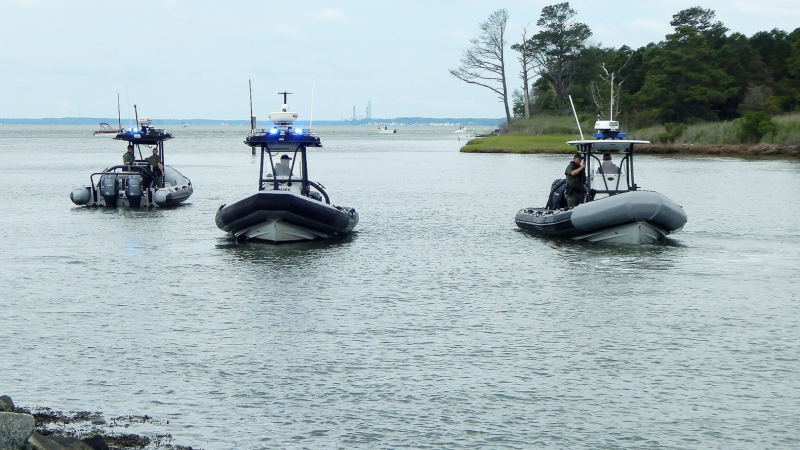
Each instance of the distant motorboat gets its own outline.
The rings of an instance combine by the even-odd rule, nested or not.
[[[392,134],[396,133],[396,129],[389,129],[388,127],[384,126],[383,127],[379,126],[376,131],[379,133],[386,134]]]
[[[462,126],[459,126],[455,131],[455,133],[467,133],[469,132],[466,127]]]
[[[101,136],[111,134],[117,134],[121,131],[119,129],[115,129],[108,124],[109,123],[102,122],[99,124],[101,128],[98,130],[94,131],[93,135],[96,136],[100,135]]]
[[[181,123],[181,125],[180,123],[181,127],[185,127],[189,126],[185,123]]]

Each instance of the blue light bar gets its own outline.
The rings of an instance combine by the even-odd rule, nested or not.
[[[301,128],[296,128],[294,131],[294,133],[298,135],[302,135],[303,133],[303,129]]]
[[[273,127],[269,130],[269,134],[274,135],[278,134],[279,130],[278,129]]]

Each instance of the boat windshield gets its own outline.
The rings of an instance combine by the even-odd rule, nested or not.
[[[608,195],[612,195],[629,190],[624,161],[620,160],[619,156],[606,153],[602,155],[592,155],[594,163],[591,172],[590,184],[592,189],[601,197]]]
[[[275,178],[280,182],[292,180],[303,180],[302,167],[302,152],[276,152],[270,154],[269,163],[271,167],[264,167],[264,172],[267,178]]]

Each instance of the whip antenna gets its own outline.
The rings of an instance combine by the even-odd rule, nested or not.
[[[573,112],[579,131],[581,139],[581,140],[585,140],[583,135],[580,124],[574,105],[571,95],[569,95],[569,97]]]
[[[314,88],[314,84],[315,80],[313,78],[312,80],[312,84],[311,103],[310,117],[309,126],[309,134],[311,131],[313,120],[313,108]]]
[[[249,86],[250,98],[250,114],[251,130],[251,134],[254,133],[256,125],[256,119],[254,115],[253,116],[252,95],[252,86],[250,78],[248,81]]]
[[[127,86],[126,88],[126,92],[127,110],[129,118],[129,127],[132,127],[131,122],[130,105]]]

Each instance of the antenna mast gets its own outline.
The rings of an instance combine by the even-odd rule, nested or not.
[[[120,96],[118,92],[118,130],[120,130],[122,129],[121,125],[121,121],[120,102]]]
[[[249,86],[250,100],[250,114],[251,130],[251,134],[254,133],[255,127],[256,122],[255,117],[253,114],[252,97],[252,86],[250,78],[248,81]]]
[[[580,124],[578,118],[574,105],[571,95],[569,95],[569,97],[573,112],[579,131],[581,138],[582,141],[584,138]]]
[[[126,86],[126,92],[127,110],[129,118],[129,127],[131,127],[131,122],[130,124],[131,119],[130,112],[130,103],[129,101],[128,90]]]
[[[314,87],[314,79],[312,79],[312,84],[311,103],[310,117],[309,126],[309,134],[311,131],[313,119],[313,107]]]
[[[138,112],[136,104],[133,105],[135,114],[136,122],[136,130],[139,131],[141,131],[139,129]],[[137,143],[137,148],[139,151],[140,160],[141,159],[143,159],[140,146]]]
[[[279,92],[278,94],[283,96],[284,97],[283,104],[287,104],[287,94],[293,94],[285,91],[283,92]]]

